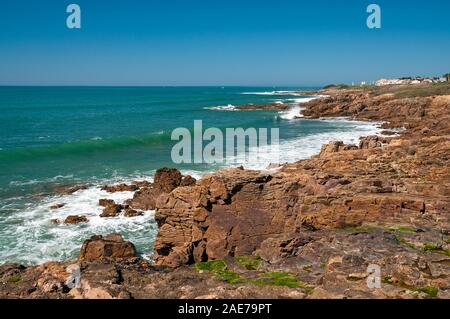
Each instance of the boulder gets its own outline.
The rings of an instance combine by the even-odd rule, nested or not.
[[[86,222],[88,222],[88,220],[86,216],[78,215],[71,215],[67,217],[66,218],[64,221],[65,224],[76,224]]]
[[[154,182],[152,185],[142,188],[134,194],[133,198],[127,202],[133,209],[146,210],[154,210],[156,206],[156,202],[160,195],[164,194],[168,194],[180,185],[182,181],[182,175],[177,169],[163,168],[158,170],[155,175]],[[184,182],[187,184],[192,184],[193,180],[189,178]]]
[[[182,178],[180,171],[174,168],[161,168],[156,171],[154,179],[154,187],[164,193],[169,193],[173,190],[180,185]]]
[[[122,210],[123,209],[121,205],[113,204],[111,204],[105,207],[100,215],[100,217],[116,217]]]
[[[92,261],[99,260],[106,260],[110,261],[128,259],[136,257],[136,250],[133,244],[129,241],[125,241],[121,235],[117,234],[111,234],[104,237],[100,235],[93,236],[89,239],[84,242],[80,252],[79,260],[88,260]]]
[[[124,211],[124,216],[127,217],[131,217],[142,216],[143,214],[143,212],[135,210],[130,208],[126,208]]]
[[[102,198],[104,199],[99,199],[99,206],[107,207],[108,206],[117,204],[113,201],[115,200],[110,199],[106,199]]]

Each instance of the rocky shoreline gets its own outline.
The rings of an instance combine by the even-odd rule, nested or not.
[[[450,89],[435,91],[433,86],[415,87],[329,89],[313,93],[327,96],[303,104],[303,116],[312,118],[331,117],[347,117],[357,120],[380,121],[388,136],[371,136],[363,138],[358,145],[347,145],[335,140],[324,146],[319,154],[309,159],[284,165],[275,172],[250,171],[239,168],[222,170],[204,177],[198,181],[173,169],[159,169],[154,183],[108,186],[104,190],[113,191],[123,189],[135,191],[134,198],[122,204],[102,201],[105,217],[123,213],[133,217],[142,210],[155,209],[159,230],[154,246],[154,264],[138,258],[133,245],[117,235],[95,236],[85,242],[77,261],[55,262],[29,267],[14,264],[0,265],[0,298],[450,298],[450,165]],[[367,282],[369,265],[378,266],[381,272],[381,288],[369,288]],[[74,264],[80,266],[81,276],[80,288],[70,288],[68,266]]]

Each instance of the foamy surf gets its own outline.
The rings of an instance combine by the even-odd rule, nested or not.
[[[287,111],[283,111],[279,113],[279,117],[286,120],[292,120],[296,118],[303,117],[303,116],[304,115],[300,114],[301,108],[299,107],[294,107]]]
[[[235,105],[229,104],[227,105],[219,106],[207,107],[203,108],[206,109],[211,110],[228,111],[236,111],[238,110]]]
[[[240,94],[249,95],[288,95],[299,96],[304,95],[296,91],[268,91],[264,92],[243,92]]]
[[[3,249],[0,258],[0,263],[7,262],[18,262],[27,264],[40,263],[53,260],[62,260],[76,258],[83,241],[95,234],[121,233],[127,239],[132,241],[143,256],[151,256],[153,239],[157,231],[153,211],[146,211],[143,216],[129,218],[121,216],[110,218],[103,218],[99,216],[103,208],[98,205],[98,199],[103,198],[112,199],[118,204],[133,196],[133,192],[126,192],[108,193],[96,187],[92,187],[85,190],[81,190],[71,195],[52,196],[41,201],[35,205],[28,205],[28,207],[7,216],[2,216],[3,223],[11,225],[0,230],[0,241],[15,238],[14,242],[9,241],[7,249]],[[86,223],[71,225],[59,224],[55,225],[50,222],[53,218],[63,221],[68,215],[84,215],[90,220]],[[57,203],[65,204],[62,208],[50,210],[50,206]],[[5,248],[5,243],[1,244]]]
[[[271,164],[276,164],[291,163],[308,158],[319,153],[322,145],[332,141],[342,141],[346,144],[353,144],[358,145],[360,137],[379,134],[383,129],[379,128],[380,123],[372,122],[353,121],[341,118],[323,121],[339,122],[343,124],[342,131],[337,131],[311,134],[294,139],[286,140],[280,143],[278,155],[270,152],[266,152],[259,150],[257,163],[244,162],[238,163],[232,166],[243,166],[247,169],[262,170],[267,170]],[[267,147],[269,151],[269,146],[265,146]]]

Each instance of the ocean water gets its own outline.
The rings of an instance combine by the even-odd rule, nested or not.
[[[122,181],[151,180],[156,169],[165,166],[178,168],[184,173],[197,177],[220,168],[220,165],[192,164],[175,165],[171,159],[171,148],[178,142],[170,140],[172,130],[181,126],[192,130],[195,120],[202,120],[204,129],[209,127],[226,128],[280,128],[280,162],[289,162],[310,157],[320,150],[321,145],[331,140],[342,140],[348,143],[357,143],[359,137],[379,132],[375,124],[338,119],[316,120],[294,118],[301,108],[301,103],[317,97],[300,95],[292,92],[306,88],[240,87],[0,87],[0,262],[18,262],[29,264],[52,260],[61,260],[76,257],[82,242],[92,235],[118,232],[134,243],[142,256],[150,259],[157,228],[153,220],[155,212],[149,211],[144,216],[133,218],[99,218],[101,208],[97,204],[99,198],[111,198],[120,203],[134,195],[130,192],[110,194],[100,190],[98,186]],[[277,103],[292,103],[292,109],[288,111],[237,111],[235,106],[246,104]],[[54,218],[62,219],[73,214],[88,215],[89,223],[75,225],[53,225],[49,221]],[[67,196],[54,191],[60,186],[86,184],[88,188]],[[245,164],[246,168],[263,169],[274,160],[268,156],[263,162]],[[56,202],[66,204],[62,209],[53,210],[48,207]]]

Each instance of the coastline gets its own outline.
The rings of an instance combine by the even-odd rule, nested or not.
[[[117,297],[125,291],[132,297],[153,297],[149,290],[139,291],[143,284],[157,286],[159,297],[201,296],[218,297],[245,297],[342,298],[357,298],[363,296],[405,298],[426,298],[431,294],[422,287],[437,288],[436,296],[448,298],[448,243],[442,235],[448,237],[449,202],[447,197],[449,180],[448,161],[448,113],[449,97],[417,97],[397,98],[388,92],[380,95],[352,89],[324,91],[328,96],[304,104],[303,116],[311,118],[341,116],[367,121],[383,121],[382,129],[389,130],[405,127],[405,131],[392,137],[370,137],[353,146],[332,142],[322,147],[321,153],[309,159],[287,164],[274,173],[236,169],[227,169],[207,175],[191,186],[176,187],[168,192],[161,192],[154,198],[159,231],[155,245],[155,265],[159,267],[179,267],[168,274],[161,274],[145,261],[136,258],[126,261],[100,261],[122,274],[128,272],[131,279],[142,271],[157,278],[142,278],[142,282],[134,285],[129,281],[112,287],[87,276],[86,282],[103,290],[105,296]],[[91,289],[64,291],[65,266],[72,262],[60,262],[25,268],[18,266],[0,266],[0,274],[6,283],[0,290],[0,295],[19,293],[29,297],[53,296],[58,298],[93,297]],[[372,291],[365,286],[364,270],[368,263],[377,261],[383,264],[388,290]],[[253,288],[261,283],[260,278],[269,273],[295,273],[293,285],[262,284],[259,293]],[[212,261],[223,260],[229,277],[219,276],[213,268],[199,274],[196,268],[184,266]],[[9,282],[12,273],[26,279],[27,272],[43,279],[36,290],[27,295],[23,291],[31,281]],[[248,274],[239,269],[238,256],[245,256],[258,265]],[[99,260],[79,261],[94,274]],[[189,286],[188,292],[166,283],[172,277],[179,286]],[[427,275],[422,266],[416,265],[418,257],[433,273]],[[48,271],[49,267],[59,268],[58,275]],[[219,285],[224,291],[212,292]],[[146,197],[154,196],[153,192],[143,193]],[[234,293],[236,285],[244,288]]]

